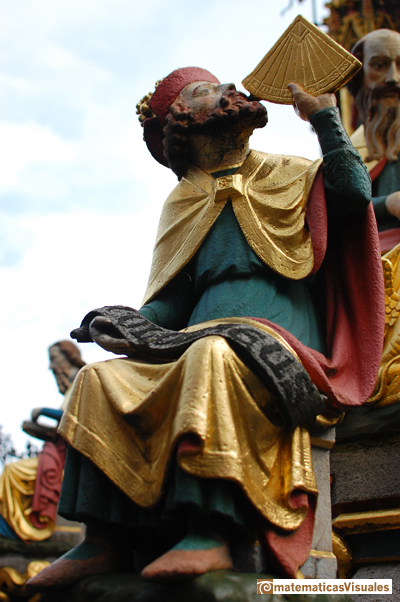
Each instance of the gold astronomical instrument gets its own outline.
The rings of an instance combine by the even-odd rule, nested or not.
[[[362,65],[356,58],[317,27],[299,14],[257,66],[242,82],[245,88],[257,98],[280,104],[293,104],[293,97],[291,91],[287,88],[287,84],[293,82],[303,87],[305,91],[314,96],[329,92],[334,92],[344,85],[358,72]]]

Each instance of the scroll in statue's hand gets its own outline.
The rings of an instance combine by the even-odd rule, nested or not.
[[[396,192],[389,194],[386,199],[386,207],[388,212],[393,215],[399,219],[400,219],[400,191],[396,191]]]
[[[130,344],[117,332],[112,323],[108,318],[101,316],[97,316],[90,322],[89,329],[90,335],[93,341],[106,350],[118,354],[125,354]]]
[[[300,85],[293,83],[289,83],[287,87],[292,92],[295,111],[303,121],[309,121],[310,117],[319,111],[326,108],[337,106],[335,94],[329,93],[322,94],[316,97],[313,96],[304,91]]]

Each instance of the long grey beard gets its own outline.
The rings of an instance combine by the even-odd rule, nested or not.
[[[397,161],[398,155],[400,151],[400,97],[378,97],[374,96],[374,91],[361,89],[356,98],[356,104],[364,124],[366,145],[369,155],[365,161],[380,160],[385,155],[389,162]]]

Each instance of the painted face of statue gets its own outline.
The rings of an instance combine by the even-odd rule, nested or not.
[[[377,30],[373,36],[368,36],[364,44],[364,60],[363,64],[364,80],[364,86],[373,89],[380,89],[381,94],[386,96],[395,94],[398,98],[399,93],[398,86],[400,82],[400,34],[394,31],[384,30]]]
[[[265,107],[255,100],[238,91],[233,83],[225,84],[215,84],[207,82],[193,82],[185,87],[181,93],[179,98],[191,113],[190,127],[193,132],[203,133],[214,132],[227,126],[231,128],[237,124],[242,128],[248,125],[253,128],[265,126],[267,120]]]
[[[369,153],[369,159],[379,160],[385,155],[389,161],[396,161],[400,148],[400,34],[394,31],[386,30],[377,30],[365,36],[363,48],[363,84],[356,96],[356,103],[365,127],[365,137]]]
[[[223,95],[228,90],[232,90],[236,91],[235,84],[215,84],[203,81],[204,82],[194,82],[186,86],[183,90],[180,95],[183,101],[196,113],[204,113],[214,109],[218,106]]]
[[[210,136],[216,140],[220,139],[225,145],[227,135],[231,136],[233,141],[237,141],[239,133],[245,133],[249,137],[254,129],[264,127],[268,120],[266,108],[259,101],[236,90],[234,84],[217,84],[204,81],[197,81],[187,85],[170,107],[166,120],[163,143],[168,157],[169,165],[179,178],[185,175],[191,160],[190,138],[192,134]]]

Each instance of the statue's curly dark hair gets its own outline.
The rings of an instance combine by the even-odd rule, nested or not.
[[[67,359],[70,364],[78,368],[81,368],[87,364],[82,358],[79,348],[72,342],[67,340],[62,340],[53,344],[49,347],[49,351],[54,347],[58,347],[59,349]]]
[[[179,180],[186,174],[191,161],[189,139],[190,122],[193,110],[188,107],[185,102],[178,98],[170,107],[169,112],[165,120],[163,144],[165,149],[164,153],[172,170],[177,176]]]

